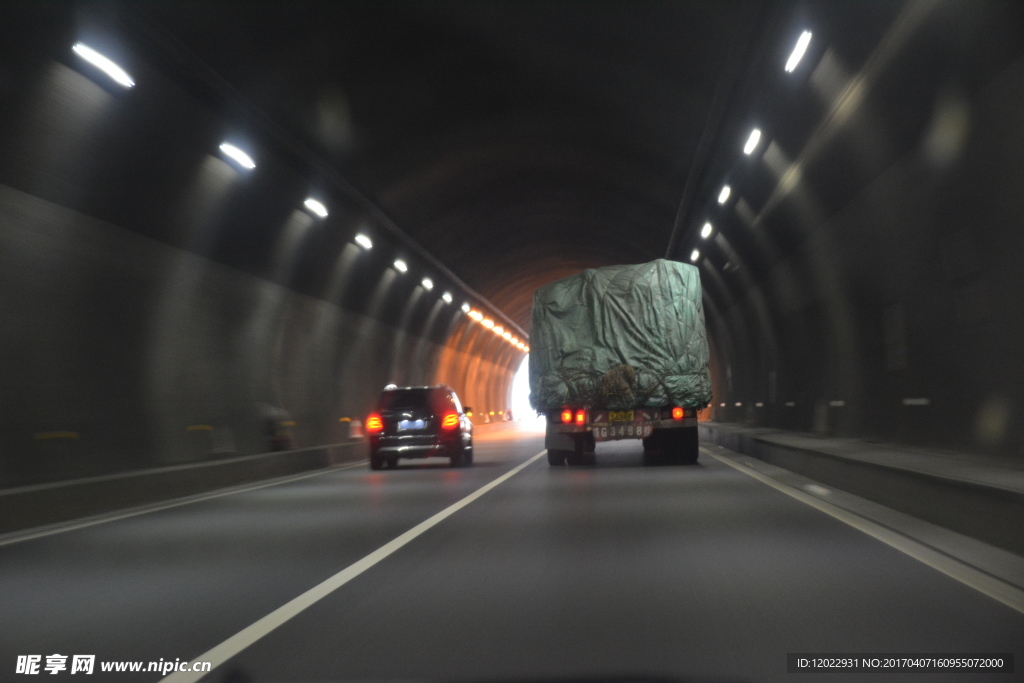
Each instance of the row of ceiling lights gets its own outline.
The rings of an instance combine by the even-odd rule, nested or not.
[[[85,44],[78,43],[73,46],[72,50],[83,59],[99,69],[119,85],[125,88],[135,87],[135,82],[124,69],[108,58]],[[530,347],[477,310],[472,308],[468,302],[464,302],[460,309],[473,320],[481,324],[521,351],[528,353]],[[244,170],[250,171],[256,168],[256,163],[250,155],[234,144],[224,141],[219,147],[221,153]],[[304,202],[304,207],[312,214],[321,220],[330,215],[324,203],[318,199],[309,196]],[[373,242],[367,235],[360,233],[354,237],[354,242],[366,252],[373,248]],[[403,259],[395,259],[393,266],[396,271],[403,274],[409,271],[409,265]],[[424,277],[421,282],[422,287],[429,292],[434,289],[434,282],[430,277]],[[452,294],[446,290],[441,297],[446,304],[450,304],[454,301]]]
[[[812,37],[812,32],[805,30],[800,35],[795,46],[786,63],[784,68],[787,73],[792,73],[796,68],[806,52]],[[761,140],[762,134],[761,129],[753,128],[750,133],[743,147],[743,154],[750,156],[756,150]],[[732,191],[730,185],[724,184],[720,191],[717,199],[718,205],[724,205],[728,200]],[[700,234],[702,239],[707,239],[713,234],[714,228],[710,221],[706,221],[702,227]],[[701,256],[700,250],[694,248],[689,258],[691,262],[697,262]]]

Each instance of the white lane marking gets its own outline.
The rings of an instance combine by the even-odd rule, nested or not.
[[[150,504],[131,508],[120,512],[104,513],[73,521],[57,523],[33,530],[15,531],[0,535],[0,547],[26,541],[76,530],[186,505],[207,500],[289,483],[341,470],[367,466],[367,461],[361,460],[356,462],[293,475],[289,475],[258,483],[240,485],[212,492],[196,494],[166,502]]]
[[[191,661],[212,662],[211,671],[216,669],[237,654],[389,556],[431,528],[512,477],[545,455],[546,450],[533,456],[516,467],[390,541],[381,547],[283,605],[206,652],[195,657]],[[161,679],[161,683],[193,683],[203,678],[207,673],[178,672]]]
[[[898,532],[783,483],[742,464],[701,448],[707,455],[841,521],[883,542],[897,550],[990,597],[1015,610],[1024,613],[1024,591],[989,574]]]

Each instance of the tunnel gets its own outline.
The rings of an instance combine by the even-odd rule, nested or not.
[[[0,7],[0,408],[0,552],[104,516],[314,472],[357,472],[370,511],[392,482],[364,471],[364,423],[385,386],[448,386],[466,407],[478,442],[523,449],[538,427],[513,404],[513,383],[530,355],[531,309],[537,288],[590,269],[665,259],[692,265],[699,271],[713,398],[699,411],[701,444],[755,478],[807,476],[797,498],[856,495],[991,547],[972,567],[1010,588],[976,588],[989,579],[962,580],[1001,604],[988,640],[901,639],[902,653],[1007,652],[1009,681],[1022,651],[1024,464],[1024,231],[1024,6],[1011,1],[913,0],[886,2],[552,0],[548,2],[346,0],[342,2],[7,3]],[[602,665],[535,668],[493,656],[485,677],[470,656],[433,668],[332,664],[332,677],[576,681],[632,673],[603,632],[584,651]],[[552,544],[600,556],[581,526],[617,505],[584,511],[610,485],[599,469],[568,472],[570,529],[548,530]],[[781,679],[748,648],[743,667],[678,666],[658,652],[641,674],[677,680]],[[779,651],[793,673],[798,653],[895,652],[886,640],[807,639]],[[469,480],[414,467],[386,474],[436,476],[451,504]],[[258,658],[205,680],[246,680],[264,665],[283,679],[294,679]],[[746,542],[755,548],[796,544],[785,528],[771,526]],[[710,525],[728,535],[733,516],[760,498],[751,492]],[[44,622],[22,646],[61,651]],[[2,666],[29,674],[29,655],[4,648]],[[256,614],[208,628],[211,647]],[[527,599],[509,610],[509,624],[528,632]],[[959,555],[937,539],[912,557]],[[32,573],[30,561],[15,553],[13,587]],[[631,614],[626,590],[599,614]],[[526,519],[536,522],[552,504],[541,492]],[[292,594],[270,590],[265,612]],[[485,562],[444,546],[469,567]],[[724,549],[710,541],[698,567]],[[196,658],[206,644],[170,656]],[[937,558],[929,566],[962,577]]]

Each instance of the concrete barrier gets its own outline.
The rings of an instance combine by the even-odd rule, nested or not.
[[[1007,462],[1005,470],[998,469],[989,458],[936,454],[930,459],[922,451],[915,451],[910,458],[897,447],[891,447],[891,462],[881,462],[879,456],[886,453],[885,447],[871,446],[871,457],[856,457],[856,447],[848,443],[806,435],[702,421],[699,425],[701,438],[834,487],[1024,556],[1024,487],[1020,486],[1022,473],[1015,463]]]
[[[0,490],[0,533],[7,533],[91,516],[184,497],[224,488],[366,459],[366,443],[359,439],[336,444],[172,466]]]

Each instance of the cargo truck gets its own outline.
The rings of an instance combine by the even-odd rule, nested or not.
[[[698,269],[690,265],[661,259],[645,264],[612,266],[589,270],[545,285],[536,291],[533,301],[529,364],[531,406],[547,418],[545,445],[550,466],[593,463],[596,442],[623,439],[642,439],[647,459],[694,464],[698,460],[697,411],[712,401],[709,356]]]

